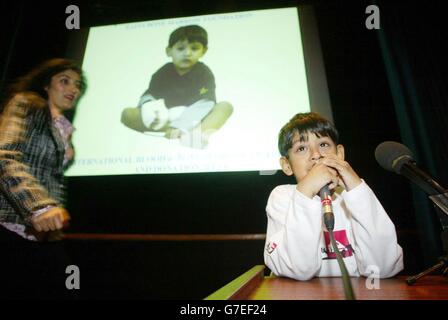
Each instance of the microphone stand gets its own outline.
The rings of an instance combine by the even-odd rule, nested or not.
[[[337,261],[341,272],[342,277],[345,296],[346,300],[356,300],[355,296],[347,269],[343,260],[342,254],[340,252],[335,241],[333,232],[334,228],[334,215],[332,211],[331,202],[331,195],[327,185],[319,191],[319,196],[321,197],[323,214],[323,218],[325,226],[329,234],[331,245],[333,249],[336,254]]]
[[[442,233],[441,235],[444,252],[447,253],[448,251],[448,192],[438,194],[429,196],[429,197],[434,204],[436,208],[442,227]],[[408,285],[412,285],[419,279],[435,271],[443,268],[443,276],[448,276],[448,254],[447,254],[438,258],[438,263],[416,275],[407,278],[406,281]]]
[[[337,246],[335,239],[334,240],[333,229],[329,230],[330,241],[335,252],[336,253],[337,261],[339,265],[341,272],[346,300],[356,300],[355,294],[354,294],[353,290],[348,271],[347,270],[341,254]]]

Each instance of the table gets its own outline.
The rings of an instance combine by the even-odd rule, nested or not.
[[[299,281],[287,278],[271,276],[264,276],[265,266],[259,265],[252,268],[242,275],[220,289],[208,296],[205,300],[341,300],[345,299],[342,278],[337,277],[315,278],[308,281]],[[448,300],[448,277],[428,275],[420,279],[410,287],[405,280],[408,276],[402,276],[386,279],[377,279],[380,287],[376,290],[372,279],[363,277],[355,278],[351,278],[353,289],[357,300]]]

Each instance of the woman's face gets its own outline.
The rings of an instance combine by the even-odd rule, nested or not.
[[[68,110],[72,109],[80,95],[81,83],[81,79],[79,74],[73,70],[69,69],[54,75],[51,80],[50,84],[45,88],[48,94],[48,102],[53,116],[57,116]]]

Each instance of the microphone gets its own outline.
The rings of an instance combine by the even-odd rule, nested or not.
[[[447,190],[438,183],[428,174],[419,168],[413,158],[412,152],[405,146],[399,143],[391,141],[387,141],[378,145],[375,151],[375,157],[380,166],[387,170],[403,175],[416,184],[427,193],[432,202],[436,205],[438,210],[436,212],[439,218],[442,228],[441,238],[444,251],[448,251],[448,195]],[[423,272],[406,280],[409,285],[413,284],[419,278],[441,267],[447,267],[447,259],[445,255],[444,257],[439,258],[439,263]]]
[[[332,203],[331,194],[329,189],[329,185],[328,184],[326,185],[320,189],[319,194],[321,200],[323,217],[324,219],[324,223],[328,231],[333,231],[334,227],[334,216],[332,207]]]
[[[375,157],[380,166],[389,171],[397,173],[406,177],[416,184],[426,192],[429,196],[442,194],[447,191],[428,174],[419,168],[413,158],[413,154],[406,146],[396,142],[391,141],[387,141],[378,145],[375,151]]]

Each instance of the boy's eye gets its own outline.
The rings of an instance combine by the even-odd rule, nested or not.
[[[328,147],[329,145],[329,143],[325,142],[321,142],[320,145],[322,147]]]
[[[304,146],[299,146],[296,150],[296,152],[302,152],[306,151],[306,147]]]

